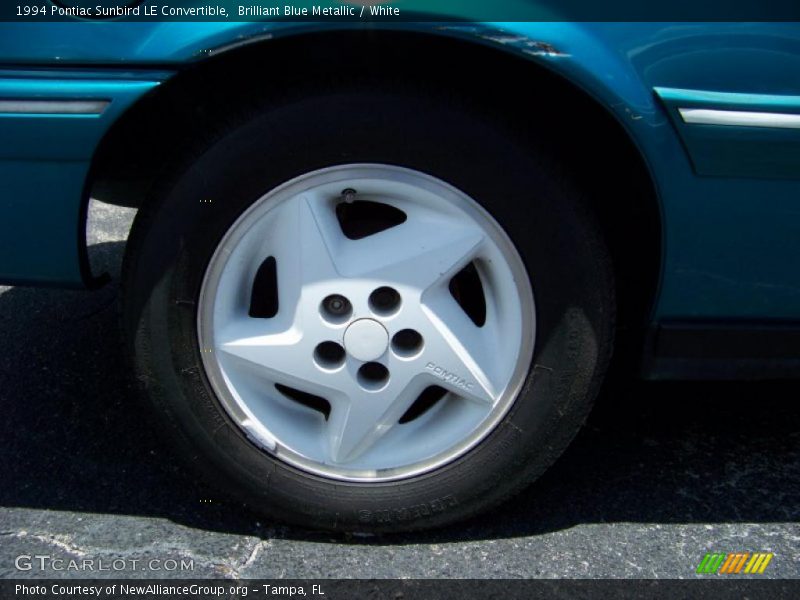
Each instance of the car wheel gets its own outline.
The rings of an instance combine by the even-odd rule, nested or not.
[[[124,267],[124,321],[136,374],[181,452],[226,491],[275,518],[312,527],[355,531],[394,531],[439,526],[489,509],[536,478],[564,449],[585,419],[611,352],[614,306],[611,270],[600,232],[580,193],[542,143],[533,143],[478,109],[427,93],[353,90],[314,94],[255,110],[231,122],[159,184],[135,220]]]

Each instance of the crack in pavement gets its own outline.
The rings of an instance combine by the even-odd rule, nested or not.
[[[225,578],[238,579],[242,578],[242,571],[247,569],[253,565],[261,552],[272,544],[272,539],[256,539],[256,541],[248,551],[247,556],[235,564],[219,565],[223,567]]]

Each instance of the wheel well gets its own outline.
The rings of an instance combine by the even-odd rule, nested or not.
[[[600,221],[611,252],[617,284],[618,336],[616,355],[626,363],[638,360],[661,272],[661,219],[655,188],[643,158],[622,125],[600,104],[562,77],[537,64],[492,47],[449,37],[398,31],[326,32],[270,40],[232,50],[188,66],[141,100],[112,127],[97,150],[92,172],[92,197],[114,204],[140,207],[152,183],[177,168],[179,161],[221,130],[243,109],[279,99],[302,96],[307,90],[352,85],[381,85],[400,90],[426,88],[448,96],[456,103],[477,105],[521,135],[548,145],[577,182],[592,182],[585,191]]]

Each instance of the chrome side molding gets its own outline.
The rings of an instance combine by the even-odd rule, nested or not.
[[[725,110],[692,108],[678,108],[679,112],[684,122],[688,124],[703,124],[728,126],[800,129],[800,114]]]
[[[83,100],[79,99],[73,100],[35,99],[0,99],[0,114],[75,115],[101,115],[110,104],[110,100]]]

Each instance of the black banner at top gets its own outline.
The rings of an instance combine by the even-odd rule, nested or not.
[[[645,2],[639,0],[503,0],[488,2],[484,0],[180,0],[3,0],[0,11],[0,20],[27,22],[80,21],[208,21],[212,22],[257,21],[328,22],[476,21],[483,22],[538,21],[800,21],[800,0],[671,0],[663,2]]]

